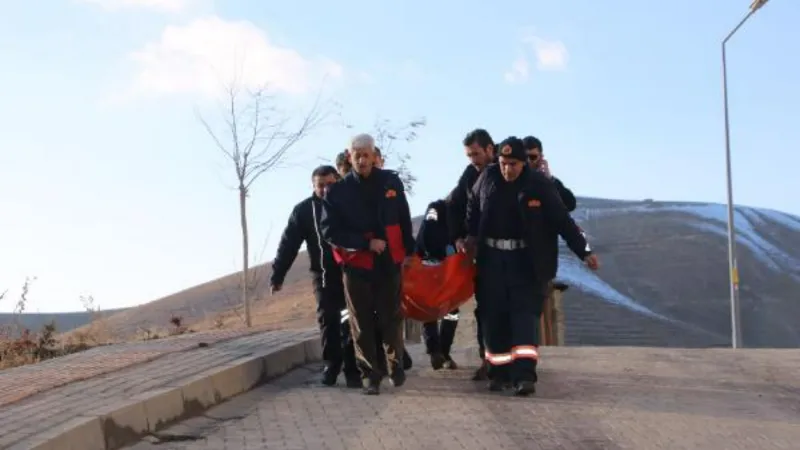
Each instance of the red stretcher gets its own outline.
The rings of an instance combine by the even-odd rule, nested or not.
[[[474,294],[474,279],[476,270],[473,261],[464,254],[458,253],[446,257],[443,261],[433,264],[414,255],[403,271],[403,297],[401,306],[404,317],[425,323],[441,319],[450,312],[466,303]]]

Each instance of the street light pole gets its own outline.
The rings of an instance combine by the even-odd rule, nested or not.
[[[726,45],[731,38],[757,10],[761,8],[769,0],[754,0],[748,13],[722,41],[722,54],[724,113],[726,170],[727,198],[728,258],[730,281],[730,308],[731,320],[732,348],[736,349],[742,347],[742,341],[740,317],[739,288],[739,277],[736,253],[736,243],[735,212],[733,196],[730,141],[730,133],[728,99],[727,72]]]

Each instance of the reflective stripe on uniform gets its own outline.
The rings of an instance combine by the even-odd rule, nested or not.
[[[452,313],[445,315],[443,318],[443,320],[454,321],[458,321],[459,319],[459,314],[457,313]]]
[[[538,360],[538,348],[535,346],[516,346],[512,348],[511,353],[512,359],[531,359]]]
[[[485,354],[485,359],[492,365],[502,365],[511,363],[513,361],[513,357],[511,353],[494,354],[487,352]]]
[[[343,309],[342,311],[341,309],[341,323],[345,323],[349,318],[350,317],[349,312],[347,309]]]

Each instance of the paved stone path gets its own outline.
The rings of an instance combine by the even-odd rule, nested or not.
[[[193,333],[156,340],[133,342],[104,346],[38,363],[0,371],[0,408],[25,398],[57,387],[109,373],[159,358],[167,354],[196,348],[200,342],[210,344],[265,331],[261,328],[223,330]]]
[[[110,373],[48,390],[13,403],[0,406],[0,449],[4,449],[18,442],[59,425],[77,416],[90,415],[106,406],[146,391],[178,383],[182,380],[256,352],[276,348],[316,336],[316,332],[307,330],[286,330],[249,335],[199,347],[197,338],[187,338],[181,342],[159,343],[161,354],[160,358]],[[122,353],[134,352],[138,349],[143,354],[156,354],[148,346],[159,341],[131,344]],[[70,370],[75,366],[70,363],[60,370]],[[163,354],[169,345],[173,345],[171,353]],[[56,374],[58,369],[49,369],[44,373]],[[30,366],[28,370],[34,373],[35,366]],[[58,367],[58,360],[52,360],[54,366]]]
[[[208,411],[204,416],[190,419],[159,434],[163,440],[136,444],[131,450],[180,450],[323,449],[327,450],[436,449],[637,449],[800,449],[800,350],[698,350],[584,347],[545,349],[538,394],[533,398],[518,398],[486,392],[485,385],[469,381],[470,369],[433,372],[415,347],[415,366],[406,385],[397,390],[387,386],[381,396],[366,397],[345,388],[327,388],[316,385],[317,367],[307,366]]]

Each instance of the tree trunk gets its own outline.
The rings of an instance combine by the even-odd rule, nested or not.
[[[246,209],[247,188],[240,183],[239,190],[240,220],[242,235],[242,248],[243,262],[241,295],[241,299],[244,309],[246,327],[252,327],[252,322],[250,306],[249,262],[249,239]]]

